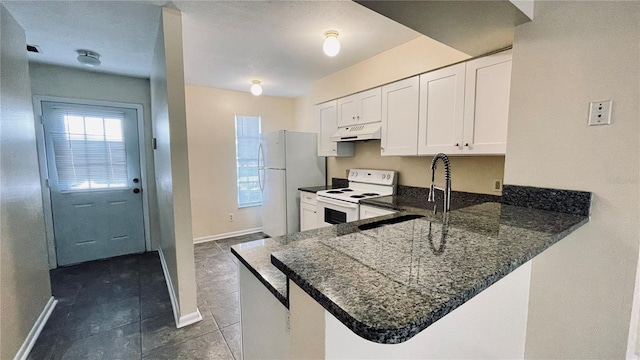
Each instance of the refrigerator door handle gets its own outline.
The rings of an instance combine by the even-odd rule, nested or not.
[[[262,194],[263,192],[264,194],[264,186],[262,180],[263,175],[265,170],[263,169],[265,168],[258,168],[258,178],[259,186]]]
[[[262,181],[262,175],[260,175],[264,173],[264,168],[263,161],[260,160],[264,158],[262,142],[260,142],[258,150],[258,176],[259,186],[262,194],[263,192],[264,194],[264,187]]]

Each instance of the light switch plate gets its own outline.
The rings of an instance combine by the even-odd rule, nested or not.
[[[603,101],[591,102],[590,105],[589,119],[588,124],[589,126],[602,125],[610,125],[611,121],[612,100],[605,100]]]

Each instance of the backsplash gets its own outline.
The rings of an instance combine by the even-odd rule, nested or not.
[[[505,204],[571,214],[589,216],[592,197],[592,192],[553,189],[525,186],[505,185],[503,189],[502,202]]]
[[[328,157],[327,161],[328,178],[345,178],[348,169],[353,168],[379,169],[399,171],[398,181],[399,185],[418,187],[429,187],[431,180],[430,164],[432,160],[432,156],[380,156],[380,140],[355,142],[355,156],[343,158]],[[452,175],[452,190],[465,192],[495,195],[501,195],[501,191],[493,191],[494,180],[502,181],[504,173],[504,156],[450,156]],[[435,183],[441,187],[443,182],[442,166],[438,166]]]

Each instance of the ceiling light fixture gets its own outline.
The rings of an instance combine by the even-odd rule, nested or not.
[[[252,80],[252,84],[253,84],[250,89],[251,93],[256,96],[258,96],[262,94],[263,90],[261,84],[262,83],[258,80]]]
[[[337,37],[338,37],[339,33],[334,30],[330,30],[325,33],[326,38],[323,44],[323,50],[326,55],[330,57],[334,57],[339,53],[340,49],[340,43]]]
[[[78,62],[86,66],[91,67],[96,67],[100,65],[101,61],[99,60],[100,56],[98,53],[89,50],[85,50],[81,49],[82,50],[77,50],[78,56],[77,58]]]

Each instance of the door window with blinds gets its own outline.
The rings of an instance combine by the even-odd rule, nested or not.
[[[236,148],[237,182],[238,207],[242,207],[257,206],[261,205],[262,199],[258,176],[258,149],[260,140],[261,120],[259,116],[244,116],[236,115],[235,119],[236,125]]]
[[[124,113],[103,111],[97,112],[88,112],[69,108],[57,107],[53,109],[57,113],[49,124],[53,127],[50,131],[60,191],[78,191],[120,189],[127,188],[127,165],[126,150],[123,133]]]

